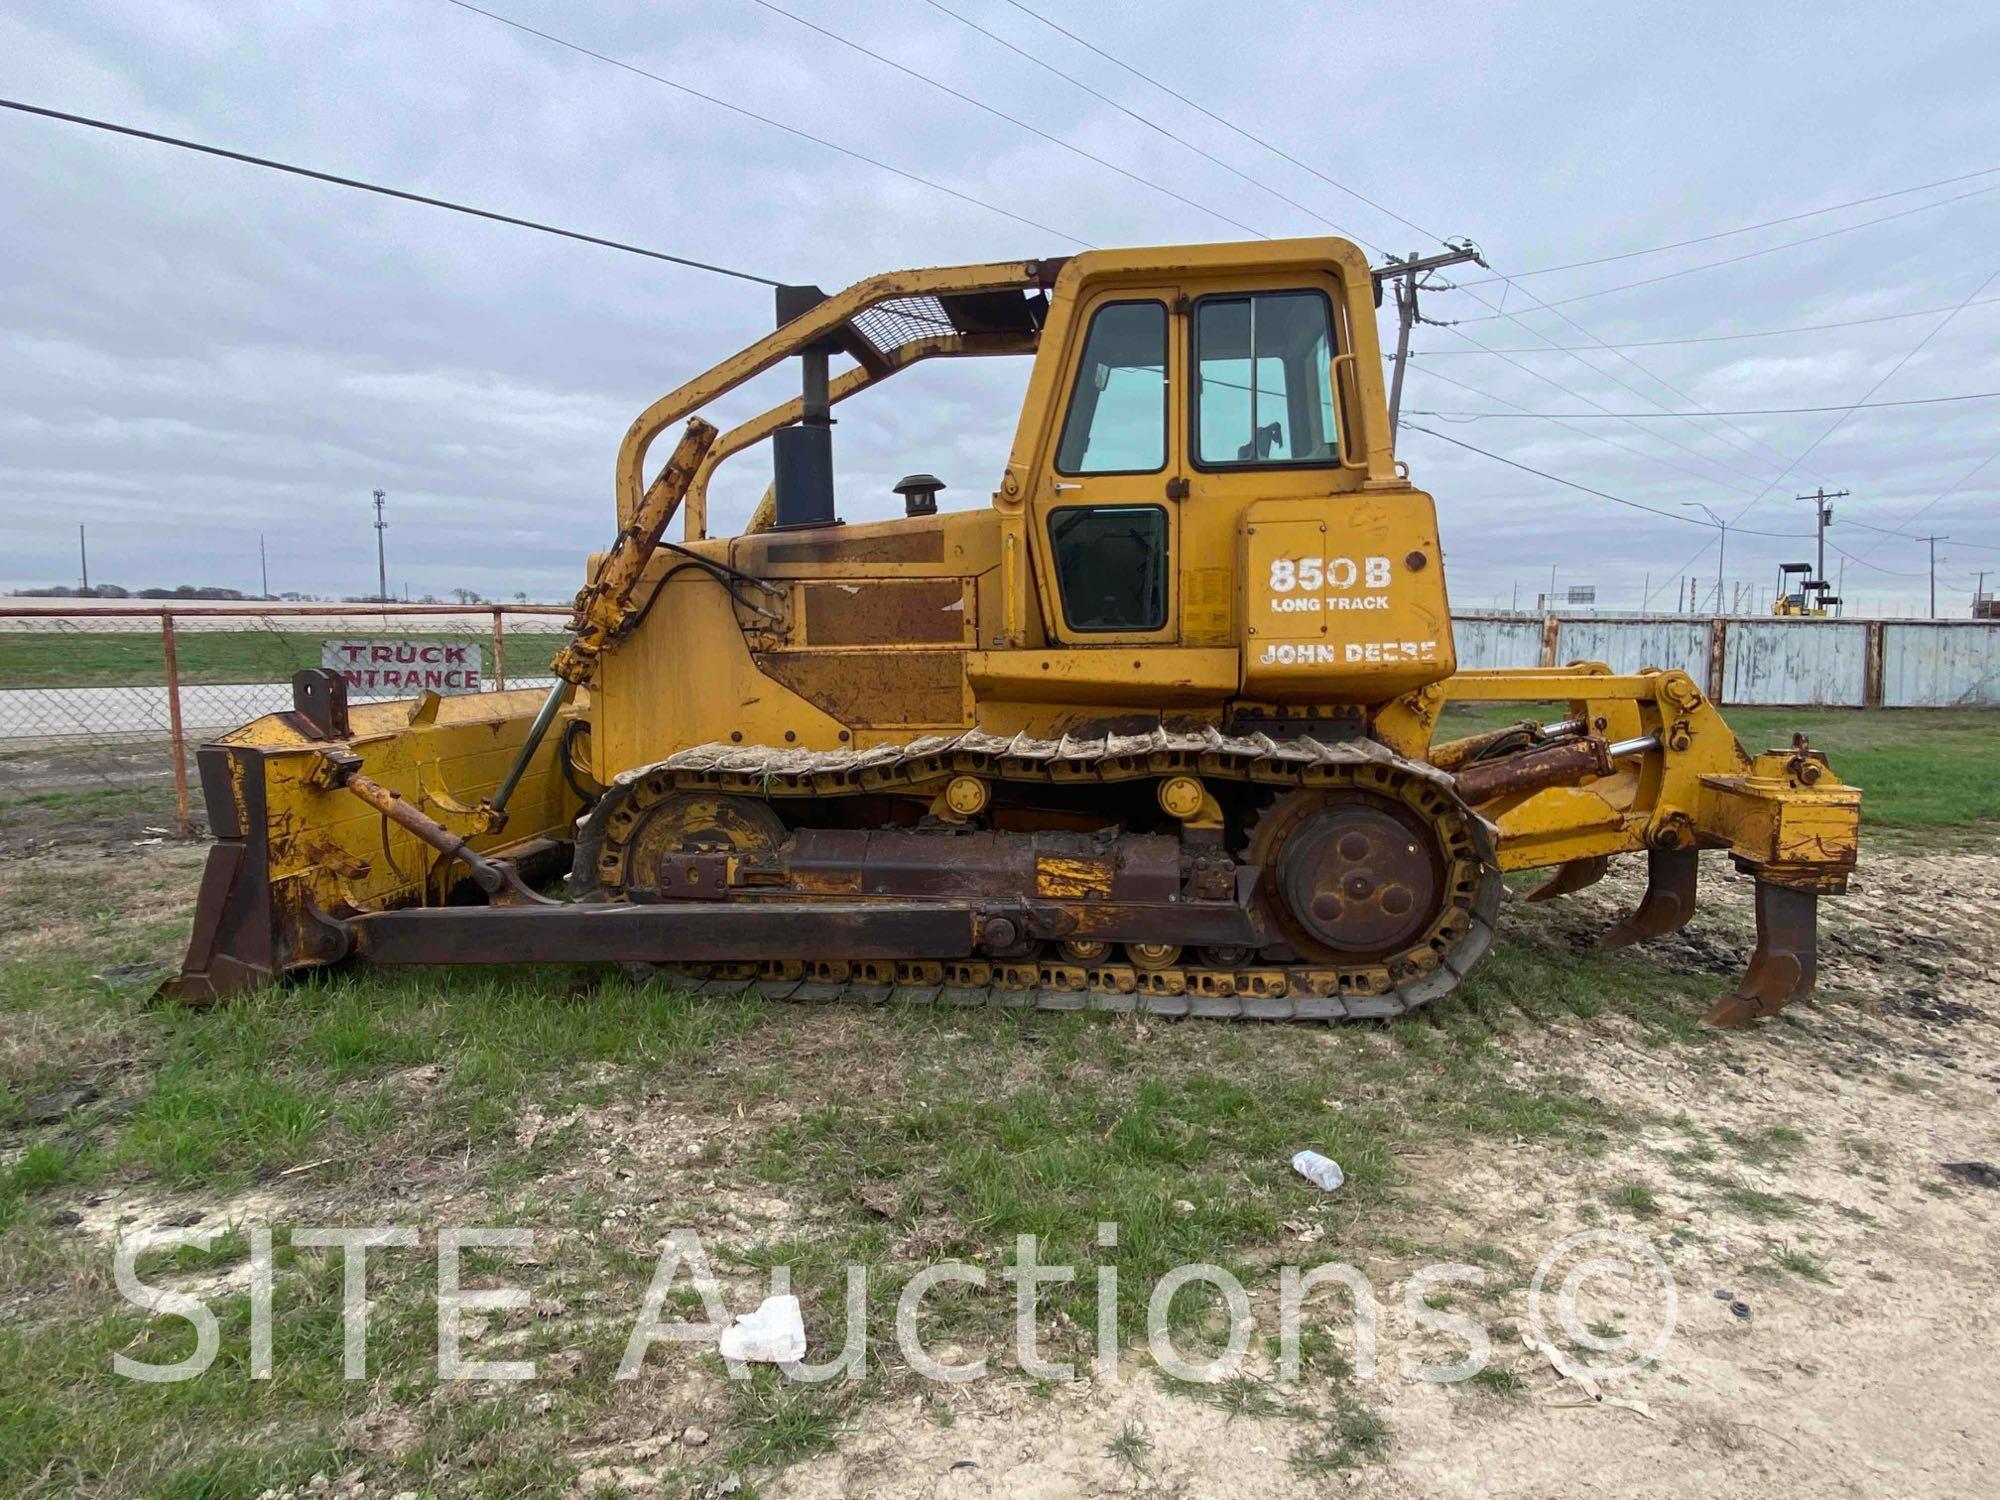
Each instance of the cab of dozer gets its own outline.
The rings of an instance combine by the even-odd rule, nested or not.
[[[1351,243],[1311,239],[1123,251],[879,275],[837,293],[781,288],[776,331],[647,407],[625,435],[616,467],[617,538],[592,561],[550,691],[348,706],[337,676],[301,673],[294,712],[261,719],[200,752],[216,846],[179,992],[196,999],[349,956],[381,962],[611,961],[673,963],[712,986],[1300,1018],[1392,1014],[1449,992],[1489,946],[1505,869],[1555,868],[1530,900],[1587,886],[1617,853],[1647,853],[1647,894],[1607,942],[1663,937],[1692,916],[1699,849],[1726,849],[1756,881],[1758,942],[1745,979],[1708,1019],[1742,1025],[1811,989],[1816,899],[1841,890],[1854,860],[1859,797],[1807,746],[1746,756],[1699,682],[1676,668],[1617,674],[1600,664],[1458,673],[1435,507],[1393,455],[1375,326],[1376,277]],[[924,360],[1013,355],[1033,361],[1019,423],[989,505],[941,508],[930,474],[902,481],[903,517],[846,525],[835,497],[833,410]],[[773,482],[743,535],[709,536],[709,485],[719,464],[769,439]],[[795,358],[801,395],[723,433],[699,415],[721,396]],[[1434,732],[1447,701],[1558,704],[1560,714],[1441,743]],[[538,895],[521,869],[567,865],[569,900]],[[651,444],[684,422],[672,455],[647,482]]]

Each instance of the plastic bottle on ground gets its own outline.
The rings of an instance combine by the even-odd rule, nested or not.
[[[1324,1191],[1332,1192],[1341,1188],[1345,1180],[1343,1171],[1335,1161],[1315,1151],[1302,1150],[1293,1157],[1291,1163],[1295,1170]]]

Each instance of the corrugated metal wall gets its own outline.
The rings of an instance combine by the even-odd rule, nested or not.
[[[1884,707],[1929,706],[2000,707],[2000,627],[1983,622],[1943,623],[1887,623],[1883,626],[1881,696]]]
[[[1869,628],[1862,622],[1770,619],[1726,622],[1720,702],[1743,704],[1857,706],[1865,703]]]
[[[1655,667],[1683,669],[1724,704],[1916,707],[2000,707],[2000,623],[1980,621],[1874,621],[1815,619],[1596,616],[1556,617],[1552,655],[1544,659],[1549,622],[1539,618],[1484,615],[1453,619],[1461,671],[1558,665],[1575,660],[1602,661],[1620,673]],[[1720,655],[1713,652],[1720,631]]]
[[[1540,620],[1518,619],[1467,618],[1454,620],[1453,631],[1459,670],[1477,670],[1532,667],[1540,662],[1543,624]]]
[[[1641,619],[1579,618],[1560,621],[1556,646],[1556,665],[1578,660],[1606,662],[1615,672],[1633,672],[1649,667],[1684,670],[1699,683],[1707,682],[1712,623],[1703,619]]]

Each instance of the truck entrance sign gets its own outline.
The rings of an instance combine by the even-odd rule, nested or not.
[[[351,694],[379,696],[411,695],[430,690],[446,696],[482,692],[482,649],[477,643],[418,639],[375,639],[323,640],[321,666],[341,672]]]

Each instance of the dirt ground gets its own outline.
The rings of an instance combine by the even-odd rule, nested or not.
[[[1651,1495],[1963,1496],[2000,1493],[2000,1449],[1985,1359],[1995,1346],[2000,1266],[2000,1179],[2000,1088],[2000,986],[1990,957],[2000,926],[2000,846],[1930,854],[1905,845],[1871,847],[1850,898],[1823,903],[1820,997],[1755,1030],[1698,1048],[1665,1043],[1618,1016],[1503,1033],[1505,1067],[1523,1078],[1552,1078],[1642,1126],[1585,1154],[1562,1142],[1490,1136],[1398,1159],[1408,1187],[1353,1257],[1375,1281],[1382,1306],[1378,1371],[1349,1389],[1388,1425],[1381,1453],[1321,1474],[1301,1471],[1302,1424],[1282,1403],[1209,1401],[1167,1384],[1134,1352],[1116,1382],[1032,1383],[1000,1365],[992,1379],[870,1402],[847,1414],[833,1450],[758,1477],[758,1493],[791,1497],[1216,1496],[1366,1493],[1393,1497]],[[601,1201],[605,1243],[662,1203],[687,1212],[723,1254],[781,1234],[811,1237],[819,1221],[810,1194],[743,1180],[715,1164],[801,1106],[780,1102],[745,1118],[693,1084],[519,1121],[515,1147],[581,1122],[590,1147],[539,1168],[550,1202]],[[1523,1339],[1526,1271],[1565,1235],[1610,1228],[1654,1246],[1675,1284],[1675,1323],[1659,1360],[1590,1394]],[[263,1214],[293,1222],[438,1221],[479,1208],[487,1188],[466,1162],[442,1155],[371,1203],[315,1191],[311,1175],[262,1183],[241,1197],[136,1190],[91,1194],[78,1231],[105,1237],[121,1224]],[[719,1424],[728,1394],[710,1374],[645,1381],[640,1399],[578,1437],[563,1456],[593,1488],[680,1494],[670,1469],[690,1454],[687,1429]],[[1401,1281],[1441,1244],[1501,1268],[1490,1291],[1452,1303],[1491,1331],[1497,1379],[1445,1386],[1405,1374],[1405,1355],[1460,1352],[1414,1324]],[[1669,970],[1712,973],[1719,993],[1748,949],[1751,887],[1719,861],[1705,865],[1702,916],[1651,956]],[[1599,887],[1546,907],[1511,900],[1503,922],[1520,940],[1582,951],[1637,895],[1637,870],[1619,869]],[[103,857],[108,880],[193,880],[193,850],[133,843]],[[779,1039],[800,1077],[850,1042],[843,1013],[804,1016]],[[1591,1291],[1589,1305],[1637,1334],[1659,1322],[1652,1286]],[[1290,1225],[1273,1261],[1340,1259],[1315,1225]],[[393,1409],[367,1418],[360,1438],[389,1456],[408,1437]],[[1260,1385],[1274,1379],[1266,1310],[1246,1368]],[[417,1094],[435,1084],[436,1069],[411,1068],[393,1086]],[[860,1093],[899,1087],[889,1068],[844,1084]],[[620,1339],[632,1307],[612,1304],[601,1320]],[[753,1277],[728,1277],[741,1311]],[[1325,1307],[1344,1340],[1345,1303]],[[360,1478],[345,1493],[379,1493]]]
[[[1592,1403],[1546,1362],[1495,1349],[1527,1382],[1516,1400],[1402,1377],[1390,1352],[1411,1332],[1394,1305],[1384,1305],[1381,1369],[1365,1390],[1395,1433],[1387,1461],[1324,1480],[1302,1480],[1286,1461],[1297,1443],[1285,1417],[1227,1416],[1137,1376],[1110,1390],[1080,1383],[1042,1401],[995,1383],[952,1394],[952,1425],[900,1408],[871,1419],[836,1451],[790,1473],[773,1492],[796,1496],[1068,1497],[1116,1493],[1230,1497],[1348,1490],[1391,1497],[1880,1495],[1956,1497],[2000,1493],[2000,1449],[1988,1363],[2000,1325],[2000,1175],[1946,1172],[1943,1163],[2000,1162],[2000,987],[1990,955],[2000,935],[2000,859],[1993,852],[1938,855],[1873,850],[1850,898],[1823,903],[1822,1001],[1731,1041],[1715,1063],[1637,1043],[1614,1026],[1546,1033],[1516,1066],[1560,1068],[1605,1102],[1641,1113],[1666,1111],[1746,1139],[1779,1124],[1803,1133],[1799,1148],[1737,1169],[1751,1187],[1798,1203],[1796,1220],[1757,1226],[1718,1210],[1711,1187],[1661,1168],[1689,1137],[1670,1126],[1621,1142],[1586,1164],[1558,1148],[1494,1142],[1413,1165],[1437,1220],[1532,1262],[1561,1237],[1592,1227],[1581,1213],[1602,1181],[1652,1181],[1658,1206],[1618,1226],[1660,1246],[1678,1289],[1678,1323],[1660,1361],[1604,1390],[1637,1406]],[[1660,963],[1728,969],[1740,953],[1726,935],[1748,930],[1749,882],[1705,866],[1704,920],[1657,950]],[[1584,943],[1620,913],[1638,881],[1617,871],[1594,891],[1542,908],[1514,902],[1507,920],[1557,942]],[[1774,1242],[1811,1244],[1828,1284],[1771,1269]],[[1153,1444],[1143,1473],[1106,1455],[1109,1444],[1135,1422]]]
[[[179,833],[169,749],[157,743],[137,742],[131,744],[51,745],[12,748],[0,753],[0,858],[47,856],[67,848],[122,854],[142,841]],[[198,830],[202,825],[198,777],[190,764],[191,818]]]

